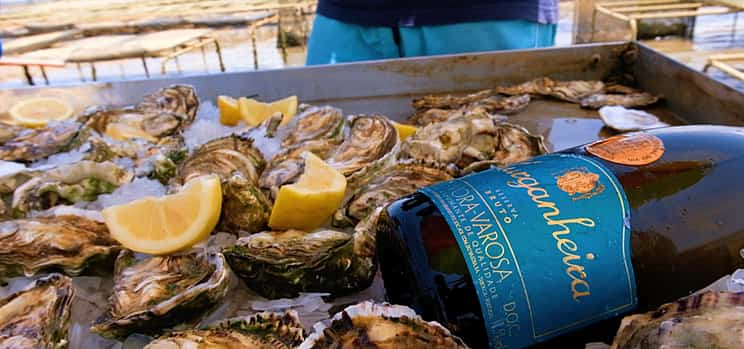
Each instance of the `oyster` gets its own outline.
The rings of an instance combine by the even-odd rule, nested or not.
[[[744,338],[741,334],[744,329],[744,293],[716,292],[707,292],[693,295],[679,301],[662,305],[658,310],[644,314],[632,315],[624,318],[610,349],[646,349],[659,348],[672,349],[705,348],[731,349],[744,347]]]
[[[164,328],[199,317],[226,295],[229,282],[229,271],[223,255],[216,253],[203,254],[193,252],[186,254],[150,257],[139,261],[130,250],[123,250],[116,259],[113,293],[109,300],[110,304],[107,312],[92,325],[91,331],[109,338],[122,338],[133,332],[154,333]]]
[[[187,126],[190,121],[185,114],[156,109],[140,110],[131,107],[123,108],[97,107],[88,110],[84,116],[87,120],[85,127],[90,128],[101,134],[105,134],[108,127],[112,124],[122,124],[136,128],[141,130],[155,138],[159,138],[175,134],[179,132]]]
[[[57,349],[67,348],[68,344],[67,335],[74,292],[71,279],[59,274],[52,274],[36,281],[25,289],[0,300],[0,348],[24,348]]]
[[[598,109],[605,106],[621,106],[629,108],[644,107],[656,103],[660,98],[660,97],[644,92],[637,92],[639,93],[621,94],[603,94],[603,93],[591,95],[584,98],[580,101],[581,107],[587,108]]]
[[[341,209],[334,214],[333,225],[340,227],[352,226],[373,212],[377,208],[385,206],[389,203],[403,196],[410,194],[423,187],[454,178],[451,170],[441,164],[410,160],[401,160],[379,171],[367,174],[355,182],[349,183],[349,187],[353,192]]]
[[[293,349],[300,345],[304,338],[304,330],[301,325],[295,311],[290,311],[284,314],[280,314],[264,312],[245,317],[225,320],[217,324],[204,329],[173,332],[157,339],[146,345],[143,349],[178,349],[209,348],[282,349]]]
[[[353,234],[329,229],[324,229],[309,233],[297,230],[258,233],[239,239],[234,246],[227,247],[223,251],[233,270],[245,283],[251,289],[268,298],[295,297],[301,292],[328,292],[334,295],[346,294],[369,287],[376,271],[375,256],[375,238],[373,228],[381,210],[379,209],[368,216],[355,227]]]
[[[300,345],[298,349],[345,348],[358,347],[362,346],[372,348],[387,349],[402,348],[421,349],[468,348],[463,341],[437,322],[426,322],[410,308],[400,305],[380,304],[367,301],[346,308],[331,319],[330,325],[319,323],[314,326],[314,332]]]
[[[514,86],[498,87],[494,89],[495,92],[511,96],[527,94],[534,95],[550,96],[562,100],[579,104],[583,98],[599,93],[602,93],[605,89],[605,84],[600,81],[584,81],[580,80],[568,81],[556,81],[547,77],[539,78],[520,84]]]
[[[0,160],[10,161],[31,162],[48,157],[48,156],[65,150],[72,144],[80,128],[80,124],[74,121],[52,122],[46,128],[32,129],[26,129],[13,126],[6,130],[2,136],[4,140],[0,142]],[[6,127],[6,125],[0,125],[0,127]]]
[[[295,117],[296,123],[282,143],[283,147],[299,145],[304,142],[313,140],[326,139],[340,142],[343,136],[343,130],[345,123],[345,119],[342,114],[341,110],[328,106],[323,107],[310,107]]]
[[[177,172],[179,182],[184,183],[190,179],[204,174],[218,174],[223,184],[223,191],[222,216],[220,220],[220,228],[232,232],[242,231],[255,232],[262,230],[267,226],[271,207],[271,203],[258,186],[258,180],[266,164],[260,151],[253,146],[253,139],[232,135],[211,141],[203,145],[190,157],[182,163]]]
[[[484,161],[502,165],[514,163],[546,152],[542,137],[531,135],[525,128],[501,122],[488,113],[471,113],[466,115],[443,122],[428,125],[420,129],[413,135],[402,142],[399,158],[409,158],[436,162],[444,164],[455,164],[459,169],[463,169],[474,163]]]
[[[418,110],[439,109],[457,109],[461,107],[487,98],[493,95],[494,91],[490,89],[487,89],[463,96],[443,95],[444,96],[436,95],[432,95],[414,99],[412,103],[413,107]]]
[[[380,115],[359,115],[352,118],[350,122],[350,132],[344,141],[327,160],[328,164],[347,177],[353,174],[363,168],[374,165],[377,161],[383,161],[387,156],[392,154],[399,141],[397,130],[393,124],[387,117]]]
[[[145,111],[150,110],[163,110],[186,115],[186,121],[187,125],[194,121],[199,106],[199,102],[196,91],[192,86],[184,85],[172,85],[152,94],[145,96],[142,101],[136,107],[136,109]]]
[[[120,186],[131,181],[133,177],[132,173],[119,167],[111,162],[105,162],[99,163],[91,161],[83,161],[75,164],[63,165],[46,171],[22,184],[14,191],[12,203],[13,214],[17,217],[23,216],[32,210],[43,210],[61,204],[67,204],[95,200],[98,195],[112,192]]]
[[[120,249],[119,245],[110,235],[105,224],[74,215],[63,215],[54,217],[41,217],[0,222],[0,278],[7,278],[15,276],[31,276],[40,272],[59,271],[72,276],[78,275],[87,269],[101,262],[105,262]]]
[[[640,110],[628,109],[621,106],[607,106],[599,109],[598,113],[605,125],[619,131],[634,131],[653,128],[664,127],[669,125],[661,121],[654,115]]]
[[[525,109],[528,105],[531,99],[528,94],[522,94],[503,98],[495,96],[487,96],[481,99],[472,101],[468,98],[468,104],[443,106],[431,108],[426,108],[418,109],[409,119],[410,123],[420,126],[425,126],[432,123],[444,121],[471,113],[478,112],[482,112],[500,115],[498,116],[506,121],[506,117],[501,117],[500,114],[513,114]],[[416,105],[416,99],[413,104]]]

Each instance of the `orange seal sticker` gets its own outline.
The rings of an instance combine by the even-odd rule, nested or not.
[[[646,134],[637,134],[633,135],[620,135],[612,137],[590,144],[587,148],[588,153],[610,162],[624,165],[637,166],[646,165],[654,162],[661,158],[665,150],[662,140],[654,135]]]
[[[570,195],[590,193],[593,189],[594,190],[599,179],[599,175],[578,170],[572,170],[558,177],[556,183],[559,188]]]

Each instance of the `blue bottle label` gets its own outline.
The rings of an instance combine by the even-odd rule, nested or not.
[[[630,232],[628,199],[614,174],[596,160],[585,156],[565,154],[550,154],[504,168],[492,169],[428,187],[420,190],[433,201],[447,221],[462,251],[479,298],[491,348],[522,348],[633,309],[637,305],[636,288],[630,257]]]

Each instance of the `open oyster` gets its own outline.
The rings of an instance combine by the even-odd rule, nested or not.
[[[0,278],[5,278],[22,275],[28,276],[47,271],[60,271],[72,276],[81,274],[85,270],[101,262],[105,262],[120,249],[119,245],[110,235],[105,225],[79,216],[69,215],[52,217],[41,217],[0,222]]]
[[[59,274],[52,274],[36,281],[23,290],[0,300],[0,348],[23,348],[58,349],[67,348],[68,344],[67,334],[69,326],[71,307],[74,292],[71,279]]]
[[[309,233],[297,230],[258,233],[239,239],[234,246],[227,247],[223,251],[233,270],[245,283],[251,289],[268,298],[295,297],[301,292],[328,292],[334,295],[346,294],[369,287],[376,271],[374,224],[379,216],[379,208],[356,226],[353,234],[329,229],[324,229]]]
[[[80,124],[74,121],[52,122],[46,128],[32,129],[22,128],[8,125],[0,124],[0,128],[8,127],[3,133],[0,142],[0,160],[10,161],[31,162],[48,157],[53,154],[63,151],[69,147],[77,135],[80,128]]]
[[[420,129],[413,135],[402,142],[399,158],[408,158],[436,162],[444,164],[454,164],[460,169],[464,169],[474,163],[485,161],[496,164],[505,165],[524,160],[546,152],[542,137],[531,135],[525,128],[502,122],[488,113],[472,113],[443,122],[431,124]]]
[[[392,156],[399,141],[397,130],[393,124],[387,117],[380,115],[358,115],[353,117],[350,122],[350,132],[343,142],[327,160],[328,164],[347,177],[362,169],[383,161]]]
[[[135,331],[142,333],[154,333],[164,328],[199,317],[226,295],[229,282],[229,271],[222,254],[216,253],[203,254],[194,252],[185,254],[165,256],[155,256],[140,260],[136,259],[134,253],[128,250],[123,250],[116,259],[113,293],[109,300],[110,304],[107,312],[93,324],[91,331],[109,338],[122,338]]]
[[[255,232],[262,230],[267,226],[271,207],[271,203],[258,186],[258,180],[266,164],[260,151],[253,146],[253,139],[232,135],[211,141],[203,145],[181,164],[178,170],[178,181],[183,184],[190,179],[201,175],[212,174],[218,174],[223,184],[223,192],[222,215],[220,221],[220,228],[232,232],[242,231]]]
[[[154,138],[160,138],[179,133],[194,121],[199,104],[195,91],[192,87],[183,85],[174,85],[147,96],[137,105],[123,108],[103,107],[90,108],[83,117],[87,121],[85,127],[93,129],[103,135],[110,124],[122,124],[140,129]]]
[[[539,78],[520,84],[512,86],[498,87],[494,89],[495,92],[511,96],[527,94],[546,96],[550,96],[562,100],[578,104],[583,99],[594,94],[601,93],[605,90],[605,84],[600,81],[584,81],[580,80],[570,81],[559,81],[553,80],[547,77]]]
[[[293,349],[300,345],[304,338],[304,330],[301,325],[295,311],[290,311],[284,314],[280,314],[264,312],[245,317],[224,320],[217,324],[204,329],[172,332],[153,341],[144,347],[144,349],[194,349],[198,348],[259,349]]]
[[[580,101],[580,105],[585,108],[598,109],[605,106],[621,106],[629,108],[644,107],[656,103],[660,98],[660,97],[644,92],[635,92],[637,93],[621,94],[606,94],[604,93],[591,95],[584,98]]]
[[[310,107],[295,117],[296,121],[286,138],[282,142],[282,150],[273,156],[259,180],[260,188],[270,193],[273,198],[281,185],[292,183],[297,180],[304,170],[304,159],[301,154],[308,151],[326,160],[341,143],[343,139],[346,120],[339,109],[328,107]]]
[[[641,110],[630,109],[620,106],[607,106],[599,109],[598,114],[606,126],[622,132],[633,131],[669,126],[669,124],[662,122],[654,115]]]
[[[377,208],[382,207],[399,198],[414,192],[420,188],[453,178],[452,170],[441,164],[409,159],[399,161],[378,171],[373,171],[360,177],[356,181],[349,183],[348,187],[353,191],[341,209],[334,214],[333,221],[334,226],[343,227],[352,226],[369,215]]]
[[[658,310],[644,314],[632,315],[624,318],[610,349],[651,349],[660,348],[669,349],[710,348],[725,349],[744,348],[744,338],[741,334],[744,329],[744,293],[716,292],[707,292],[693,295],[681,300],[661,306]]]
[[[314,326],[314,332],[300,345],[299,349],[343,348],[360,347],[363,342],[364,347],[384,349],[406,348],[415,349],[422,349],[467,348],[466,344],[439,323],[425,321],[410,308],[400,305],[380,304],[367,301],[346,308],[331,319],[330,325],[319,323]]]
[[[120,186],[131,181],[133,177],[132,173],[110,162],[103,162],[83,161],[78,163],[56,167],[44,172],[22,184],[14,190],[12,205],[14,216],[19,217],[23,216],[32,210],[43,210],[61,204],[69,204],[84,201],[94,201],[99,194],[110,193]]]
[[[414,99],[413,105],[416,111],[409,119],[410,123],[420,126],[424,126],[436,122],[441,122],[477,111],[495,114],[504,114],[506,115],[516,113],[526,108],[531,99],[529,94],[516,95],[504,98],[494,95],[493,90],[486,90],[462,97],[446,96],[428,96],[418,99]]]

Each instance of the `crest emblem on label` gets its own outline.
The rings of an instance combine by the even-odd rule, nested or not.
[[[591,144],[586,148],[587,152],[604,160],[622,165],[637,166],[647,165],[656,161],[661,158],[665,150],[662,140],[654,135],[646,134],[636,134],[632,135],[620,135],[608,138]]]

